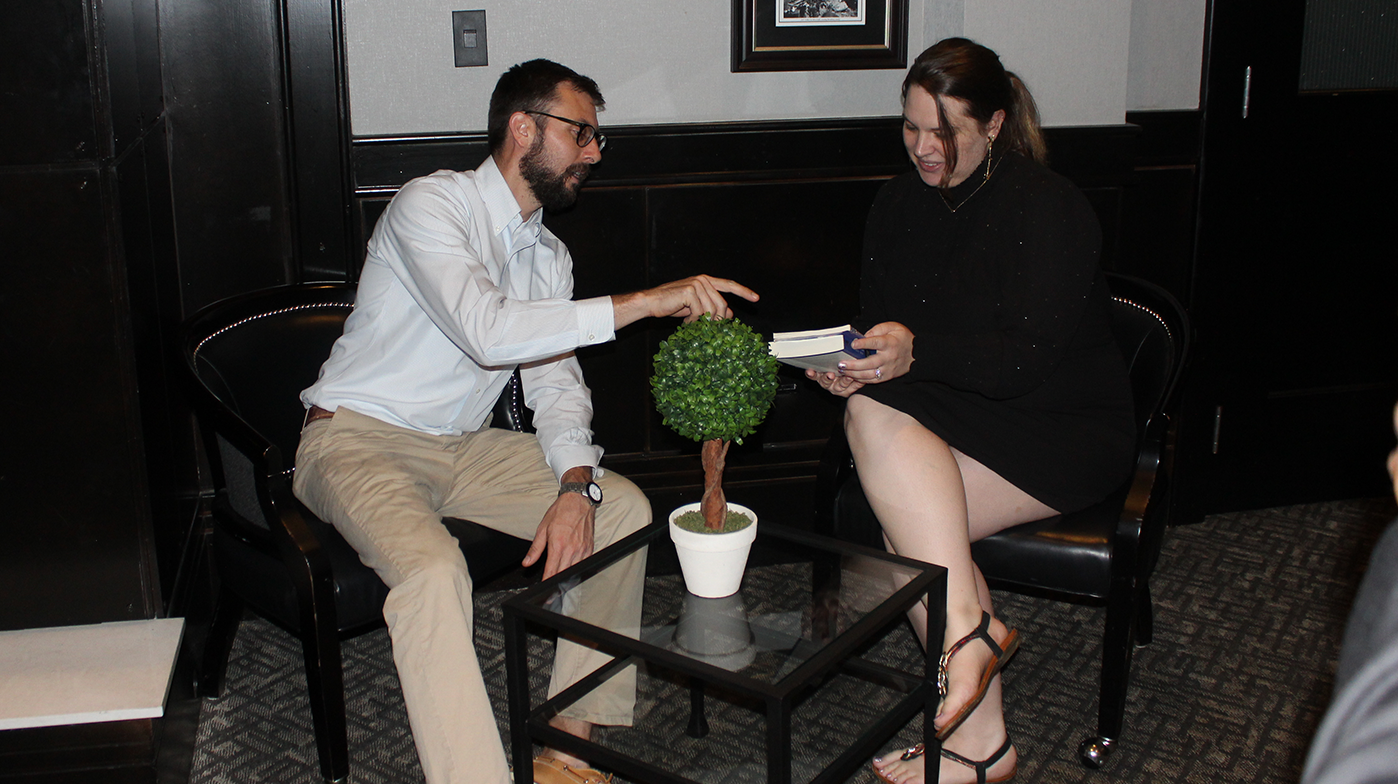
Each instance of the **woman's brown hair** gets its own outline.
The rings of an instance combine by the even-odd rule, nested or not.
[[[1042,164],[1047,162],[1047,152],[1039,122],[1037,107],[1026,86],[1016,75],[1004,69],[997,54],[988,48],[964,38],[947,38],[930,47],[917,57],[904,80],[901,95],[905,103],[910,87],[919,86],[933,97],[937,106],[939,125],[937,133],[943,144],[947,172],[954,171],[957,164],[955,132],[946,114],[943,97],[956,98],[966,103],[970,117],[983,126],[990,122],[995,112],[1003,109],[1005,117],[995,141],[1005,146],[997,148],[1017,152]]]

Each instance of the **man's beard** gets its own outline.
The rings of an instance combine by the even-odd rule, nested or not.
[[[582,162],[571,165],[561,172],[554,173],[544,158],[544,140],[541,134],[520,161],[520,173],[529,185],[535,197],[545,209],[553,211],[567,208],[575,202],[581,186],[581,181],[586,179],[590,171],[590,165]],[[571,177],[575,174],[581,176],[575,186]]]

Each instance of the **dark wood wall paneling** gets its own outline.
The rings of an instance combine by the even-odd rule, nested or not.
[[[0,630],[146,619],[167,613],[189,532],[193,504],[179,504],[179,476],[186,461],[177,458],[179,408],[164,347],[180,315],[157,5],[154,0],[48,0],[12,5],[0,36],[0,229],[7,251],[7,283],[0,291],[0,332],[7,375],[3,399],[9,412],[0,476],[0,511],[7,542],[0,552]],[[187,775],[196,716],[186,651],[169,696],[166,718],[0,732],[0,768],[6,781],[153,782],[163,775],[178,781]]]
[[[201,0],[160,4],[161,44],[165,65],[167,111],[171,137],[172,182],[177,220],[179,302],[184,316],[225,297],[294,280],[293,219],[287,136],[287,106],[284,97],[282,23],[279,3],[267,0]]]
[[[1127,113],[1126,121],[1141,128],[1135,154],[1135,180],[1123,191],[1122,242],[1123,270],[1160,284],[1175,295],[1186,307],[1190,306],[1194,255],[1201,112],[1190,111],[1140,111]]]
[[[857,315],[859,252],[867,210],[883,181],[907,168],[897,118],[704,124],[610,128],[610,146],[575,207],[544,219],[574,254],[577,297],[635,290],[702,271],[736,279],[762,293],[761,303],[734,302],[736,313],[760,332],[839,324]],[[647,374],[657,345],[673,328],[672,322],[648,321],[624,329],[615,342],[579,351],[594,398],[597,441],[608,449],[606,464],[646,488],[659,515],[697,495],[700,481],[695,445],[670,432],[651,408]],[[759,432],[732,451],[726,481],[730,496],[770,518],[801,524],[809,518],[816,460],[841,411],[839,403],[791,370],[783,370],[784,392]],[[1096,209],[1104,229],[1104,267],[1137,273],[1148,272],[1163,283],[1187,279],[1188,255],[1166,262],[1166,252],[1129,224],[1132,209],[1149,212],[1158,196],[1132,197],[1143,186],[1135,161],[1139,126],[1121,126],[1048,129],[1053,167],[1077,182]],[[354,277],[373,226],[396,189],[412,178],[443,168],[472,169],[488,154],[483,134],[357,140],[352,147],[356,189]],[[1136,263],[1138,245],[1155,249],[1149,264]]]
[[[295,209],[295,243],[299,280],[332,279],[344,271],[344,260],[353,256],[351,248],[348,84],[343,42],[343,3],[282,0],[284,19],[286,105],[292,117],[288,147]]]
[[[138,55],[137,40],[153,34],[152,4],[113,6],[103,18],[89,18],[87,3],[72,0],[15,6],[0,35],[5,89],[0,107],[0,225],[7,244],[9,282],[0,292],[0,322],[9,381],[3,394],[10,410],[0,494],[9,542],[0,552],[0,629],[149,618],[160,608],[137,395],[135,334],[126,276],[130,268],[152,263],[148,225],[123,225],[122,205],[150,214],[145,205],[160,198],[159,184],[122,180],[146,153],[146,141],[158,122],[159,72],[151,58]],[[99,26],[110,45],[106,58],[92,56]],[[122,241],[128,229],[137,232],[130,260]],[[153,81],[157,88],[154,104],[146,93]]]

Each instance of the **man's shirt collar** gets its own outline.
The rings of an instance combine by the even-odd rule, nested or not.
[[[478,186],[489,213],[493,233],[497,235],[508,229],[511,235],[518,237],[528,237],[537,242],[542,224],[542,208],[536,210],[527,220],[522,218],[520,208],[508,184],[492,156],[488,156],[477,170]]]

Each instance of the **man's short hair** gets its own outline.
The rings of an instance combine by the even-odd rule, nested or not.
[[[546,111],[552,103],[559,85],[566,85],[590,97],[598,110],[604,109],[605,102],[595,81],[560,64],[544,59],[536,59],[513,66],[500,77],[491,96],[488,118],[488,139],[491,153],[498,152],[503,146],[510,116],[519,111]]]

